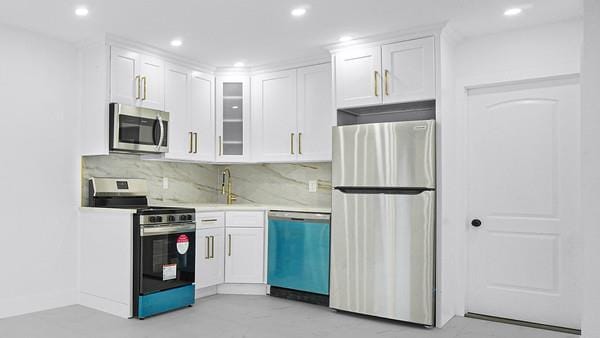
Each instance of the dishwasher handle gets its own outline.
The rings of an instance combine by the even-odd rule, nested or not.
[[[268,213],[269,219],[279,219],[293,221],[308,221],[326,223],[330,222],[331,215],[326,213],[318,213],[296,212],[276,211],[272,211]]]

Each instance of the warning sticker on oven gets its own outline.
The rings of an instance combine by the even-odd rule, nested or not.
[[[176,279],[177,275],[177,264],[165,264],[167,265],[163,265],[163,281],[169,280]]]
[[[176,245],[178,253],[182,255],[186,253],[188,251],[189,247],[189,239],[187,235],[183,234],[177,238]]]

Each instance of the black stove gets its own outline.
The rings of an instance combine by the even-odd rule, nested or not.
[[[96,207],[134,209],[133,222],[133,315],[141,319],[178,308],[192,305],[195,301],[195,237],[196,233],[195,208],[186,208],[148,205],[146,180],[140,179],[96,178],[91,178],[89,182],[89,207]]]

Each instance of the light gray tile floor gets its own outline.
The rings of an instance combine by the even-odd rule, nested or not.
[[[325,307],[264,296],[218,295],[201,299],[192,307],[149,318],[143,321],[135,319],[123,319],[81,306],[76,305],[9,318],[0,320],[0,337],[32,337],[57,338],[108,337],[112,338],[129,337],[158,337],[162,338],[177,337],[259,338],[354,337],[386,337],[409,338],[434,337],[463,338],[542,338],[574,338],[578,336],[473,319],[457,317],[452,320],[442,329],[430,329],[343,313],[336,313]]]

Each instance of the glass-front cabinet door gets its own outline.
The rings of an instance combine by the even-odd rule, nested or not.
[[[216,156],[217,162],[237,162],[249,160],[249,138],[249,77],[245,76],[227,76],[225,77],[217,77],[217,103]]]

